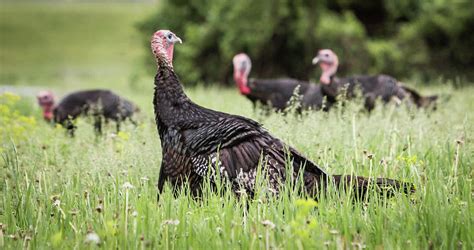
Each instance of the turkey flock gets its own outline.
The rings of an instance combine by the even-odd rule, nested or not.
[[[175,192],[186,185],[194,196],[199,196],[202,192],[203,183],[208,182],[214,187],[219,183],[218,179],[226,181],[228,187],[238,196],[245,194],[253,198],[256,192],[259,170],[264,174],[268,195],[278,196],[286,183],[301,180],[303,192],[316,199],[328,185],[333,185],[337,188],[351,190],[359,198],[367,195],[370,190],[375,190],[384,196],[391,196],[397,193],[409,193],[414,191],[413,184],[391,179],[339,174],[331,174],[289,145],[274,136],[259,123],[246,117],[224,113],[203,107],[193,102],[186,94],[173,66],[174,45],[183,41],[170,30],[158,30],[153,35],[151,41],[151,50],[156,61],[157,71],[154,80],[154,93],[152,101],[157,129],[161,143],[162,156],[158,179],[158,200],[166,182],[170,183]],[[392,102],[397,105],[403,102],[418,108],[435,109],[437,96],[424,96],[391,76],[381,74],[372,76],[360,75],[342,77],[336,76],[340,58],[330,49],[321,49],[313,59],[311,64],[318,65],[321,71],[319,83],[289,78],[262,79],[250,78],[252,65],[250,57],[244,53],[237,53],[232,60],[234,81],[240,93],[252,103],[254,110],[261,106],[266,112],[286,112],[296,99],[296,112],[319,110],[328,111],[339,102],[359,98],[363,99],[365,109],[370,112],[380,99],[384,104]],[[37,96],[38,105],[42,108],[44,120],[62,125],[70,136],[74,136],[77,127],[74,121],[78,116],[87,116],[92,118],[96,135],[101,136],[103,124],[114,120],[118,133],[121,123],[128,121],[136,125],[134,116],[139,110],[137,106],[128,100],[108,90],[95,89],[73,92],[66,96],[56,105],[54,94],[49,91],[41,91]]]
[[[365,102],[364,105],[369,112],[375,107],[376,100],[380,99],[385,103],[392,101],[399,103],[405,99],[419,108],[434,108],[438,96],[432,96],[424,97],[416,91],[406,86],[391,76],[383,75],[376,75],[372,76],[360,75],[341,78],[336,76],[339,61],[337,56],[331,49],[321,49],[311,62],[314,64],[319,64],[322,72],[320,79],[320,84],[294,79],[283,78],[275,79],[256,79],[252,78],[248,79],[251,67],[251,62],[249,56],[243,53],[235,55],[233,59],[234,73],[234,80],[241,94],[246,96],[253,104],[254,108],[259,103],[266,108],[270,107],[278,111],[282,111],[291,103],[290,100],[294,95],[299,96],[299,112],[302,109],[308,109],[317,110],[322,109],[326,111],[337,102],[338,98],[342,95],[347,99],[353,98],[357,89],[361,90]]]

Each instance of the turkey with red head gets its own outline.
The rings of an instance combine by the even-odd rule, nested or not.
[[[123,98],[108,90],[85,90],[71,93],[65,97],[55,107],[55,99],[53,93],[49,91],[40,91],[37,96],[38,103],[43,110],[43,116],[46,121],[53,122],[63,125],[67,129],[69,134],[73,137],[76,127],[73,123],[74,119],[81,115],[91,115],[94,119],[94,125],[96,132],[100,134],[102,131],[102,122],[104,118],[106,123],[110,120],[116,121],[117,133],[120,129],[120,123],[128,119],[135,124],[132,118],[133,114],[137,112],[138,108],[131,102]]]
[[[269,192],[278,195],[286,181],[296,180],[301,175],[305,190],[309,194],[316,198],[318,190],[329,183],[333,182],[342,187],[351,187],[364,195],[367,191],[369,185],[384,189],[383,193],[392,195],[394,190],[412,191],[412,186],[395,180],[380,178],[368,178],[352,176],[330,175],[297,151],[272,135],[258,123],[252,120],[241,116],[224,113],[205,108],[191,101],[184,92],[183,87],[173,68],[173,49],[175,43],[181,43],[181,39],[169,30],[159,30],[152,35],[151,48],[157,63],[157,72],[154,80],[155,90],[153,100],[156,124],[161,142],[162,152],[162,160],[158,183],[158,199],[166,181],[170,182],[175,191],[183,186],[188,186],[194,195],[200,195],[203,181],[208,179],[211,185],[215,185],[218,178],[229,183],[233,192],[240,194],[244,192],[251,196],[255,193],[257,172],[259,167],[266,178]],[[288,163],[292,166],[285,168]]]
[[[393,99],[402,100],[407,98],[419,108],[431,107],[437,99],[437,96],[431,96],[425,97],[421,95],[416,91],[410,88],[405,86],[394,78],[390,76],[381,74],[372,76],[362,75],[358,75],[345,78],[340,78],[336,76],[339,63],[337,55],[331,49],[323,49],[318,52],[317,56],[313,58],[313,64],[319,64],[322,71],[320,79],[321,87],[323,95],[327,97],[328,102],[332,103],[336,103],[336,98],[346,86],[346,94],[349,98],[354,97],[356,88],[360,88],[365,99],[365,108],[370,111],[374,108],[376,99],[381,98],[383,102],[387,103]]]
[[[301,97],[300,104],[300,109],[309,109],[318,110],[323,107],[323,98],[320,86],[316,84],[289,78],[267,79],[262,79],[248,78],[252,64],[249,56],[244,53],[239,53],[233,57],[234,76],[234,80],[241,94],[247,97],[252,103],[255,110],[257,102],[264,106],[273,108],[277,111],[282,111],[288,107],[291,97],[295,94]],[[295,91],[297,87],[299,88],[296,94]]]

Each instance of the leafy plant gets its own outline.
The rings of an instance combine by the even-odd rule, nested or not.
[[[12,93],[6,92],[1,94],[0,95],[0,152],[12,141],[17,143],[21,140],[23,140],[29,135],[31,131],[36,125],[36,119],[31,116],[23,115],[20,111],[23,106],[24,102],[21,102],[21,97]]]

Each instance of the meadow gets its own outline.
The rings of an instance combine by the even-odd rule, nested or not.
[[[55,127],[43,121],[33,96],[1,95],[0,100],[0,146],[1,160],[0,249],[81,249],[98,247],[108,249],[126,248],[135,249],[271,249],[343,249],[347,248],[390,249],[473,249],[473,177],[474,87],[454,88],[455,83],[441,79],[429,86],[416,86],[425,94],[442,94],[436,111],[418,110],[403,106],[379,105],[370,115],[362,111],[362,103],[356,102],[326,112],[309,112],[302,116],[274,114],[266,117],[252,110],[251,104],[234,89],[199,86],[185,89],[192,100],[206,107],[252,118],[260,122],[273,134],[293,146],[330,173],[388,177],[414,183],[417,192],[388,199],[373,194],[370,201],[354,201],[350,193],[338,193],[331,185],[317,201],[294,192],[289,186],[279,198],[267,196],[263,188],[254,198],[243,197],[239,199],[227,190],[219,194],[206,189],[201,199],[193,199],[185,189],[175,197],[168,186],[158,203],[156,185],[161,159],[160,143],[153,117],[152,101],[153,77],[142,69],[142,51],[134,28],[141,15],[148,13],[149,4],[138,4],[94,5],[89,4],[49,6],[1,4],[0,29],[2,33],[0,85],[13,85],[19,89],[26,86],[54,89],[59,96],[72,90],[95,87],[111,88],[139,105],[138,127],[128,123],[118,135],[111,124],[102,137],[96,137],[88,119],[79,119],[76,138],[69,138],[61,127]],[[57,46],[41,38],[41,31],[52,21],[56,24],[68,22],[45,36],[60,42]],[[75,32],[74,25],[95,18],[100,19],[85,27],[95,26],[95,33]],[[32,24],[14,17],[26,12],[33,16],[41,14]],[[22,37],[32,32],[38,29],[38,37]],[[73,36],[68,46],[60,39]],[[79,19],[65,18],[76,11]],[[8,31],[11,36],[7,40],[3,35]],[[417,83],[407,80],[412,86]]]

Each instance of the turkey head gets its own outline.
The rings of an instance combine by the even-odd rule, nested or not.
[[[249,57],[244,53],[240,53],[240,54],[235,55],[233,59],[234,75],[234,80],[241,93],[241,94],[245,95],[250,94],[251,91],[247,84],[248,80],[248,76],[250,72],[251,68],[251,61]]]
[[[151,44],[151,48],[154,55],[157,60],[159,66],[160,65],[165,64],[172,67],[173,56],[174,44],[178,42],[182,44],[182,40],[169,30],[160,30],[156,32],[152,37]]]
[[[337,72],[338,64],[338,58],[337,56],[332,50],[328,49],[323,49],[318,52],[317,56],[313,58],[312,63],[315,64],[319,64],[322,71],[322,74],[320,78],[320,82],[323,84],[330,84],[331,80],[331,77]]]
[[[37,95],[37,100],[39,105],[43,110],[43,118],[48,121],[51,121],[53,118],[53,116],[54,102],[55,104],[53,92],[49,91],[40,91]]]

